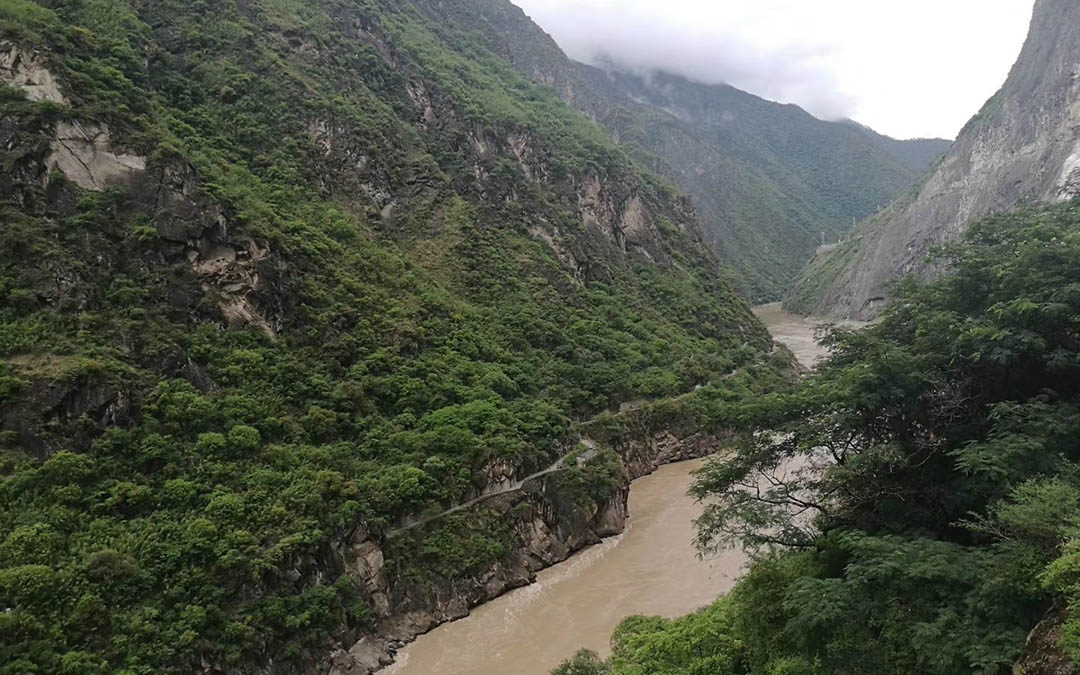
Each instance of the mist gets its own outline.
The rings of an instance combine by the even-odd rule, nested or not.
[[[911,0],[891,6],[859,0],[514,0],[574,58],[589,63],[608,60],[622,68],[639,72],[662,70],[708,84],[728,84],[775,101],[797,104],[822,119],[851,118],[896,137],[952,137],[1000,86],[1019,52],[1028,28],[1033,0]]]

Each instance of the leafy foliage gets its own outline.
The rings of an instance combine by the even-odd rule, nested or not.
[[[738,454],[712,463],[699,475],[694,492],[708,501],[699,524],[699,544],[706,549],[742,544],[760,553],[748,576],[687,637],[680,626],[657,619],[633,619],[616,633],[612,672],[726,672],[752,674],[1001,674],[1012,672],[1029,632],[1056,602],[1068,604],[1061,647],[1080,657],[1076,604],[1080,599],[1077,537],[1080,532],[1080,428],[1080,205],[1072,204],[1002,215],[973,226],[963,241],[936,253],[951,272],[935,282],[906,280],[880,322],[862,330],[832,329],[826,337],[834,355],[797,388],[744,404]],[[739,655],[719,667],[705,666],[708,650],[695,654],[690,667],[675,648],[695,640],[708,640],[709,648]],[[672,644],[672,650],[627,653],[619,635],[634,634],[644,625],[658,634],[649,646]]]
[[[770,342],[725,271],[704,248],[671,187],[627,159],[600,129],[515,71],[495,52],[433,21],[413,3],[375,0],[185,0],[0,0],[0,37],[37,58],[55,75],[71,106],[29,101],[16,88],[0,88],[1,146],[0,237],[0,673],[256,671],[269,662],[299,669],[372,629],[377,611],[364,579],[350,571],[340,545],[360,532],[379,540],[405,518],[458,504],[484,489],[490,466],[509,466],[519,477],[549,465],[575,440],[575,424],[626,401],[674,397],[760,361]],[[386,546],[388,572],[404,585],[462,581],[496,563],[518,544],[510,519],[469,512]],[[60,122],[108,127],[113,148],[147,157],[147,172],[104,191],[85,191],[46,164]],[[617,209],[636,197],[655,223],[646,253],[614,243],[578,213],[581,184],[603,184]],[[566,476],[560,492],[568,504],[601,501],[619,479],[607,454]],[[528,165],[504,148],[509,136],[528,138],[538,157]]]

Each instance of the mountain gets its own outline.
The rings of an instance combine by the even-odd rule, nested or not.
[[[793,285],[797,271],[824,240],[832,243],[848,233],[855,222],[876,211],[905,190],[947,149],[946,140],[900,141],[844,124],[819,120],[796,106],[776,104],[728,86],[706,86],[660,72],[644,78],[615,71],[584,69],[595,91],[605,91],[609,103],[601,120],[632,155],[675,182],[691,196],[710,242],[740,273],[755,301],[776,300]]]
[[[900,196],[948,148],[948,142],[939,140],[897,141],[845,122],[825,122],[792,105],[776,104],[728,86],[707,86],[661,72],[645,77],[623,72],[610,63],[601,69],[573,61],[518,8],[497,0],[446,0],[431,4],[430,13],[448,31],[468,34],[504,57],[529,79],[553,87],[565,101],[603,125],[629,155],[675,183],[690,196],[710,244],[739,272],[746,290],[754,301],[778,300],[793,284],[798,272],[825,238],[830,243],[849,233],[854,223]]]
[[[584,650],[554,671],[553,675],[723,674],[738,675],[1072,675],[1080,662],[1080,570],[1080,340],[1080,200],[992,216],[972,225],[948,250],[949,267],[939,279],[899,285],[896,299],[873,324],[861,328],[835,327],[829,332],[830,357],[789,391],[755,401],[733,431],[733,449],[708,462],[690,491],[704,504],[695,539],[704,552],[740,545],[758,553],[732,589],[711,606],[683,618],[628,616],[612,634],[608,661]]]
[[[899,140],[881,134],[866,126],[852,120],[845,121],[872,138],[875,143],[879,144],[911,170],[915,172],[920,176],[927,172],[951,147],[952,141],[942,139],[922,138]]]
[[[789,361],[750,311],[733,274],[710,249],[690,201],[666,180],[637,163],[601,128],[515,68],[482,30],[487,12],[521,13],[506,2],[456,4],[434,0],[3,0],[0,8],[0,515],[0,673],[368,673],[387,662],[395,646],[535,576],[536,572],[625,527],[627,482],[667,462],[719,450],[728,403],[787,379]],[[540,29],[524,23],[516,37],[548,44]],[[466,13],[460,24],[442,20],[449,7]]]
[[[1065,201],[1080,193],[1080,40],[1080,5],[1070,0],[1039,0],[1035,6],[1029,37],[1004,86],[965,127],[945,157],[906,197],[861,224],[853,235],[837,247],[814,258],[785,303],[791,310],[835,317],[872,317],[887,300],[889,284],[904,274],[931,272],[924,258],[933,245],[957,238],[973,219],[1009,210],[1025,203]]]

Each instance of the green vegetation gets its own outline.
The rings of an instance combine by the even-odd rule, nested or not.
[[[721,675],[729,673],[743,672],[745,652],[736,635],[731,600],[723,599],[695,614],[674,620],[637,616],[626,619],[618,628],[612,638],[612,657],[606,662],[599,659],[594,652],[583,650],[553,671],[553,675]]]
[[[822,250],[811,259],[783,302],[784,309],[797,314],[811,315],[825,305],[825,295],[833,288],[842,275],[849,269],[859,253],[863,238],[857,235],[840,243],[834,248]]]
[[[0,40],[34,56],[54,74],[71,106],[30,102],[18,88],[0,87],[0,465],[0,674],[254,672],[272,661],[281,672],[299,671],[371,630],[380,610],[343,549],[359,532],[379,543],[402,519],[453,506],[484,488],[490,466],[510,466],[519,477],[549,465],[576,440],[577,424],[628,401],[676,398],[702,384],[715,406],[751,381],[765,354],[771,341],[708,250],[673,187],[628,160],[604,133],[475,39],[431,19],[424,4],[390,0],[48,0],[0,0]],[[518,545],[515,516],[483,509],[461,513],[386,545],[386,572],[397,589],[471,580]],[[59,122],[108,126],[114,149],[147,157],[147,172],[103,191],[85,191],[45,163]],[[636,196],[653,225],[642,241],[626,245],[579,213],[581,186],[594,180],[616,213]],[[624,481],[610,451],[552,481],[561,504],[595,506]],[[678,398],[658,411],[692,424],[698,404]],[[509,137],[527,139],[531,155],[519,158],[510,149]]]
[[[712,499],[699,523],[699,544],[706,549],[742,544],[759,553],[749,572],[731,595],[701,613],[675,621],[637,617],[626,621],[613,638],[614,656],[607,663],[583,652],[556,673],[763,675],[1005,675],[1023,657],[1028,633],[1043,618],[1061,628],[1061,644],[1035,642],[1027,656],[1046,664],[1080,652],[1080,458],[1080,203],[995,217],[972,227],[963,241],[937,252],[953,271],[936,282],[905,281],[879,323],[860,331],[835,329],[827,337],[835,354],[796,389],[743,404],[745,428],[734,459],[712,462],[698,477],[695,494]],[[757,492],[741,488],[758,483],[760,472],[780,478]]]
[[[646,81],[633,75],[594,74],[589,84],[610,100],[600,109],[616,108],[604,121],[638,160],[672,179],[691,195],[708,236],[736,270],[755,302],[777,301],[791,289],[800,271],[825,238],[831,244],[850,232],[854,221],[864,219],[906,191],[951,145],[945,140],[897,141],[850,122],[824,122],[795,107],[773,103],[730,87],[709,87],[658,72]]]
[[[831,243],[850,231],[853,219],[861,220],[905,190],[947,150],[951,143],[937,138],[898,142],[851,122],[825,122],[794,106],[777,104],[727,86],[706,86],[658,71],[645,77],[583,65],[567,58],[558,45],[520,10],[504,0],[425,0],[416,6],[435,20],[441,38],[456,41],[461,36],[462,51],[474,59],[483,57],[479,45],[503,56],[524,76],[548,83],[567,101],[603,125],[593,127],[594,133],[606,129],[633,158],[676,184],[691,197],[705,234],[726,262],[737,270],[741,284],[756,303],[777,300],[786,293],[821,241],[822,232]],[[490,95],[498,98],[500,89],[493,88]]]

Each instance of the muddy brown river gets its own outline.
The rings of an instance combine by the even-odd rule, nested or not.
[[[381,672],[387,675],[545,675],[583,646],[607,656],[611,634],[622,618],[636,614],[676,617],[695,611],[729,590],[742,571],[747,558],[739,551],[730,551],[702,560],[692,545],[693,521],[700,513],[700,506],[687,494],[693,471],[701,466],[702,460],[667,466],[632,483],[629,499],[631,520],[625,533],[581,552],[564,563],[539,573],[537,583],[511,592],[474,610],[468,618],[442,625],[399,652],[397,663]],[[813,366],[825,353],[814,341],[814,322],[783,313],[776,304],[754,310],[776,338],[786,344],[805,366]]]

